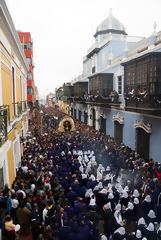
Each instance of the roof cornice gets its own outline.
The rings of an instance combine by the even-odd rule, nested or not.
[[[8,33],[12,39],[15,44],[15,46],[11,46],[14,48],[16,54],[19,59],[19,60],[26,70],[27,72],[29,67],[27,61],[26,62],[26,57],[22,49],[22,47],[16,30],[12,19],[6,4],[4,0],[0,0],[0,9],[3,15],[1,18],[4,17],[5,22],[7,25],[8,29],[6,29],[7,30],[9,30]],[[5,33],[5,28],[4,30],[3,28],[4,31]]]

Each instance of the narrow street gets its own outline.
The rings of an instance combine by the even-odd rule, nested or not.
[[[131,239],[133,232],[146,236],[151,233],[146,226],[152,227],[154,222],[159,229],[160,215],[160,205],[156,205],[157,201],[161,204],[159,192],[160,186],[160,174],[157,179],[156,171],[159,171],[158,165],[151,162],[147,163],[127,147],[116,143],[110,136],[104,136],[99,132],[81,122],[74,120],[76,131],[73,133],[66,132],[64,135],[57,132],[58,127],[65,114],[51,107],[48,108],[42,107],[41,110],[35,110],[35,116],[29,127],[30,131],[23,143],[24,152],[21,165],[17,171],[17,175],[15,180],[12,185],[11,196],[7,184],[1,194],[1,206],[4,198],[7,198],[7,206],[6,212],[11,212],[11,216],[16,226],[21,226],[17,236],[23,239],[56,239],[65,240],[84,239],[88,240],[99,239]],[[138,221],[141,217],[145,218],[146,223],[143,227],[142,232]],[[12,203],[12,209],[8,203],[11,199]],[[154,236],[157,238],[157,233],[153,231]]]
[[[160,15],[161,1],[150,2],[136,0],[133,6],[129,0],[121,1],[87,1],[48,1],[0,0],[0,240],[161,240],[161,82],[161,20]]]

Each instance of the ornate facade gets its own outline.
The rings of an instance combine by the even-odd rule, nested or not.
[[[86,56],[83,59],[83,74],[73,83],[80,82],[88,82],[88,94],[83,94],[78,98],[75,94],[72,98],[68,98],[69,108],[69,114],[93,127],[98,130],[115,138],[116,141],[123,143],[144,156],[145,157],[154,159],[156,161],[161,162],[160,156],[161,152],[160,144],[161,140],[161,53],[161,32],[154,31],[151,36],[147,38],[137,37],[132,37],[127,34],[123,25],[115,18],[110,10],[109,16],[99,25],[94,36],[96,41],[87,52]]]
[[[25,136],[28,129],[28,119],[27,96],[27,77],[28,65],[18,37],[17,32],[15,28],[5,2],[6,1],[2,0],[0,2],[0,70],[0,188],[6,183],[11,185],[16,175],[16,170],[19,166],[21,161],[22,150],[22,146],[21,139]]]

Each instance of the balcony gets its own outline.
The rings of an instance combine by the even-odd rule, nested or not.
[[[127,95],[126,93],[125,98],[125,109],[129,111],[133,111],[143,113],[147,113],[152,114],[161,115],[161,94],[157,95],[148,95],[144,96],[138,95]]]
[[[73,102],[76,102],[82,104],[86,103],[86,99],[83,97],[73,97]]]
[[[21,101],[22,105],[22,111],[25,112],[27,110],[28,106],[27,101]]]
[[[17,103],[12,103],[13,108],[13,112],[15,117],[19,117],[22,113],[22,102],[15,102]]]
[[[30,81],[28,78],[27,83],[27,87],[31,87],[34,88],[34,81],[30,79]]]
[[[24,49],[24,51],[26,58],[31,58],[32,56],[32,51],[27,49]]]
[[[105,97],[97,95],[93,96],[95,95],[87,95],[83,97],[72,97],[68,98],[68,102],[70,102],[71,104],[71,102],[75,103],[84,104],[96,105],[104,107],[106,107],[110,108],[115,106],[116,107],[120,107],[120,103],[118,98],[117,96],[113,96]]]
[[[34,103],[34,94],[27,94],[27,101],[31,103]]]
[[[1,147],[3,143],[7,140],[7,126],[10,120],[10,115],[9,106],[7,105],[2,105],[4,106],[0,106],[0,147]]]
[[[120,105],[119,99],[118,96],[119,95],[113,96],[104,97],[99,95],[94,95],[96,96],[91,96],[87,97],[86,102],[87,103],[94,105],[99,105],[99,106],[111,108],[112,106],[116,106],[119,107]]]

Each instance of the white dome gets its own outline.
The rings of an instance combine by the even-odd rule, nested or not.
[[[110,12],[109,15],[98,27],[96,31],[96,32],[95,36],[96,35],[100,34],[104,32],[109,32],[107,31],[111,32],[126,34],[125,31],[125,29],[122,23],[115,18],[112,14],[112,10],[110,8]],[[108,31],[111,30],[113,31]]]

